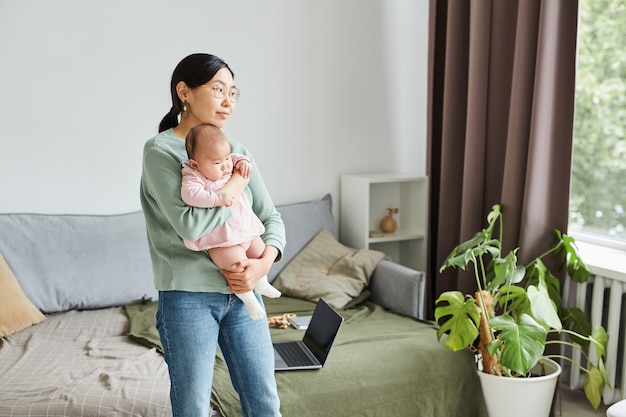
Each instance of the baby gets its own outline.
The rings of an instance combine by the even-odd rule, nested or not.
[[[237,202],[232,194],[217,191],[231,178],[233,170],[238,170],[245,179],[252,174],[252,166],[248,158],[243,155],[231,154],[231,146],[221,129],[209,124],[201,124],[191,129],[186,138],[186,148],[189,159],[187,163],[183,164],[181,194],[182,200],[189,206],[204,208],[210,208],[220,206],[230,207],[232,215],[223,225],[203,236],[194,242],[184,241],[187,248],[198,251],[207,250],[212,261],[223,270],[231,270],[232,265],[246,258],[260,258],[266,246],[260,236],[265,229],[262,223],[255,214],[244,192]],[[245,305],[251,317],[255,320],[263,318],[266,313],[252,291],[246,293],[236,294]],[[277,298],[282,294],[271,285],[266,276],[261,278],[254,289],[261,294],[271,298]]]

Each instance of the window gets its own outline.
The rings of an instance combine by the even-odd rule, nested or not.
[[[573,160],[570,201],[569,231],[577,236],[578,240],[598,241],[613,246],[626,248],[626,47],[623,42],[626,37],[626,2],[610,0],[581,0],[578,34],[578,55],[576,87],[576,108],[574,134]]]

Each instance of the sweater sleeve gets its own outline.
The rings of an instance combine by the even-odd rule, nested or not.
[[[152,139],[144,147],[142,178],[142,205],[146,214],[161,217],[170,224],[173,229],[182,239],[194,241],[223,224],[231,215],[230,209],[223,207],[218,207],[211,209],[192,207],[184,203],[181,197],[181,166],[184,155],[184,142],[177,143],[178,139],[171,139],[172,144],[164,140],[158,140]],[[180,145],[180,149],[175,148]]]

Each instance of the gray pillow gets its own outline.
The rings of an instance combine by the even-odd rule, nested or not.
[[[281,215],[286,228],[286,246],[281,261],[275,264],[268,275],[269,282],[272,282],[278,274],[308,242],[316,236],[319,231],[326,228],[337,238],[337,231],[335,221],[332,212],[332,199],[330,194],[326,194],[322,199],[311,201],[277,206],[277,209]]]
[[[92,309],[123,305],[138,298],[147,297],[158,298],[154,288],[151,264],[143,214],[138,212],[116,215],[53,215],[31,214],[0,214],[0,250],[27,297],[38,308],[46,313],[78,309]]]

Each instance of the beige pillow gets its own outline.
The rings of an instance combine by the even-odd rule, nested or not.
[[[0,337],[4,337],[24,329],[32,325],[43,321],[45,317],[32,303],[25,295],[16,279],[2,255],[0,253]]]
[[[356,250],[347,248],[339,242],[329,230],[322,229],[292,260],[279,274],[273,284],[278,289],[286,296],[304,299],[316,302],[319,298],[323,298],[327,303],[336,308],[342,308],[358,297],[369,284],[370,277],[380,260],[386,256],[383,252],[365,249]]]

